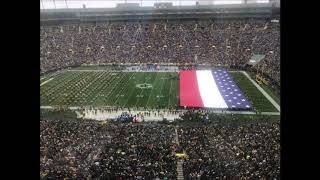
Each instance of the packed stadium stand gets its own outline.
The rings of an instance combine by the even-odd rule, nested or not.
[[[83,23],[75,22],[69,24],[51,25],[41,25],[41,35],[40,58],[41,66],[40,71],[45,72],[62,68],[79,65],[86,63],[94,64],[111,63],[191,63],[200,64],[204,63],[212,65],[233,66],[244,66],[249,60],[252,54],[262,54],[266,56],[260,68],[273,80],[279,84],[280,82],[280,25],[271,21],[270,15],[266,17],[252,18],[247,16],[235,19],[235,17],[225,18],[205,18],[197,17],[181,19],[176,19],[170,16],[166,19],[151,19],[154,15],[146,16],[145,20],[141,18],[129,21],[122,20],[118,21],[112,19],[106,22],[88,20]],[[45,19],[42,24],[48,24],[49,19]],[[50,24],[58,22],[55,21]]]
[[[280,171],[280,129],[278,123],[266,124],[252,124],[230,125],[213,124],[207,125],[184,125],[179,127],[177,133],[179,137],[180,146],[174,141],[175,133],[174,126],[157,124],[115,124],[103,125],[96,121],[87,121],[43,120],[40,124],[40,150],[41,154],[40,161],[41,177],[51,179],[75,178],[80,179],[96,179],[176,179],[177,174],[176,165],[179,160],[175,155],[181,148],[189,155],[183,163],[184,179],[279,179]]]

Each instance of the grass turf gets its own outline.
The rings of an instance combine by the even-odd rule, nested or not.
[[[248,79],[245,75],[240,72],[230,72],[234,80],[238,85],[239,87],[251,101],[254,108],[255,107],[258,111],[265,112],[278,112],[278,111],[271,103]]]
[[[154,107],[167,108],[178,106],[179,100],[179,80],[172,77],[177,77],[179,73],[157,72],[123,72],[91,71],[69,71],[56,75],[54,79],[45,84],[40,87],[40,100],[42,106],[98,106],[143,107],[156,108]],[[265,112],[277,112],[276,108],[272,105],[256,87],[240,72],[230,72],[236,82],[257,110]],[[152,85],[152,88],[139,88],[135,86],[139,84],[148,84]],[[49,79],[47,77],[41,80],[41,83]]]
[[[41,105],[51,105],[55,106],[59,105],[74,106],[109,106],[132,107],[156,107],[165,108],[176,107],[178,104],[178,80],[173,78],[179,75],[176,73],[168,73],[158,72],[154,73],[148,72],[88,72],[70,71],[58,75],[51,81],[40,87],[41,97]],[[150,84],[153,88],[139,88],[135,86],[139,84]]]
[[[52,120],[56,119],[57,120],[75,120],[77,118],[77,114],[74,111],[70,110],[62,111],[64,110],[41,110],[40,113],[40,119]]]
[[[267,94],[268,93],[280,106],[280,96],[276,93],[274,89],[268,85],[267,85],[263,83],[261,84],[259,84],[261,88],[263,88]],[[253,79],[255,79],[255,75],[252,73],[248,72],[249,76]]]
[[[280,106],[280,98],[274,91],[271,87],[262,83],[261,85],[260,83],[261,88],[262,88],[277,102]]]
[[[48,81],[48,77],[43,76],[41,77],[40,78],[40,84],[46,81],[47,79]]]
[[[72,70],[108,70],[115,69],[116,67],[120,67],[118,66],[113,66],[109,65],[101,66],[103,65],[98,66],[94,65],[89,65],[87,66],[83,66],[73,67]]]

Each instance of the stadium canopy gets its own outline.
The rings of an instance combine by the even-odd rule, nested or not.
[[[155,5],[155,3],[165,3],[174,6],[186,6],[207,5],[211,5],[234,4],[238,4],[261,3],[269,3],[275,1],[273,0],[40,0],[40,9],[61,9],[88,8],[114,8],[118,6],[118,4],[134,4],[141,7],[151,7]]]

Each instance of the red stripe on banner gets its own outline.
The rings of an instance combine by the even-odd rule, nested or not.
[[[200,94],[198,87],[197,79],[196,75],[196,71],[181,71],[179,72],[180,80],[180,106],[195,107],[204,107]]]

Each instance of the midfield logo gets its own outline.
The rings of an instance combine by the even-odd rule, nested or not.
[[[144,83],[142,84],[136,84],[136,87],[142,89],[150,89],[153,87],[151,86],[153,85]]]

